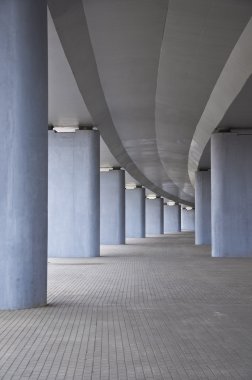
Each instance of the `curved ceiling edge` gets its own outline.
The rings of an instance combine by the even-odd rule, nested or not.
[[[251,18],[240,37],[231,54],[212,92],[208,102],[194,133],[189,152],[188,161],[188,171],[191,182],[194,186],[195,180],[195,173],[198,169],[200,160],[206,146],[210,139],[213,132],[216,129],[231,105],[240,92],[252,73],[252,46],[251,42],[252,30],[252,18]]]
[[[157,152],[159,157],[160,163],[162,166],[165,172],[167,173],[167,169],[163,159],[162,154],[161,155],[162,150],[160,147],[158,142],[159,142],[157,126],[157,106],[156,108],[157,100],[157,94],[159,83],[159,74],[161,63],[162,55],[164,54],[163,49],[164,51],[164,42],[166,35],[166,31],[168,20],[168,14],[169,10],[170,0],[168,0],[167,8],[166,17],[165,23],[163,29],[163,33],[159,54],[159,59],[157,71],[156,83],[155,104],[154,118],[155,122],[155,126],[156,142]],[[190,193],[191,192],[187,193],[186,188],[180,189],[179,184],[178,184],[173,181],[172,182],[177,186],[179,193],[179,198],[187,197],[194,198],[194,194]],[[170,178],[169,175],[168,178]],[[193,203],[192,201],[191,204]]]
[[[73,0],[70,2],[67,0],[48,0],[48,5],[58,34],[66,56],[82,96],[94,121],[95,125],[99,127],[101,135],[113,154],[120,164],[123,167],[144,186],[159,195],[183,204],[194,205],[186,200],[178,198],[173,195],[166,192],[148,180],[140,171],[129,156],[124,148],[113,123],[104,95],[100,81],[95,59],[90,39],[87,25],[82,2],[81,0]],[[85,67],[85,72],[82,68]]]

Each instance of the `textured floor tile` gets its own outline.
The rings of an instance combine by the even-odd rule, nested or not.
[[[183,233],[144,239],[131,239],[126,246],[112,246],[102,247],[102,257],[92,259],[50,260],[49,273],[48,306],[44,308],[10,312],[0,311],[0,379],[41,379],[123,380],[156,380],[217,379],[252,380],[252,259],[211,259],[209,247],[194,247],[192,234]]]

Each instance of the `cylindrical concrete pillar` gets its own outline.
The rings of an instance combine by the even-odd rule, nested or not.
[[[187,210],[186,208],[182,208],[181,206],[181,231],[195,231],[195,210],[193,209]]]
[[[99,132],[95,130],[77,130],[76,132],[70,133],[56,133],[53,131],[49,131],[49,173],[48,212],[49,216],[48,221],[48,253],[49,257],[95,257],[100,255],[100,235],[99,231],[100,221],[100,195],[99,191],[100,185],[100,141]]]
[[[211,148],[211,167],[212,209],[212,257],[252,257],[252,236],[251,232],[252,228],[252,173],[251,169],[252,155],[252,135],[248,133],[245,135],[234,133],[220,133],[212,135]]]
[[[151,199],[146,198],[146,234],[149,235],[154,235],[163,234],[164,232],[164,223],[163,198],[159,198]]]
[[[170,205],[164,205],[164,233],[173,233],[180,232],[181,230],[181,215],[180,206],[178,205],[168,206]]]
[[[101,184],[100,193],[101,210],[100,217],[100,234],[101,244],[108,245],[125,244],[125,170],[112,170],[111,171],[105,172],[100,173]]]
[[[195,241],[196,245],[211,244],[211,174],[210,170],[208,171],[198,171],[195,176]]]
[[[134,189],[126,189],[126,238],[145,238],[145,188],[136,188]]]
[[[47,146],[48,106],[47,47],[47,2],[43,0],[5,0],[0,2],[0,125],[1,132],[0,151],[0,298],[0,309],[17,309],[41,306],[46,304],[47,282],[47,159],[48,153]]]

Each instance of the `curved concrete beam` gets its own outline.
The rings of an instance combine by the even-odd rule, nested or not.
[[[188,171],[192,185],[195,181],[195,172],[197,171],[201,157],[206,146],[210,139],[213,132],[218,126],[233,102],[239,94],[249,78],[252,74],[252,45],[251,41],[252,37],[252,18],[251,18],[239,39],[232,52],[216,84],[212,92],[208,102],[194,133],[190,148],[188,162]]]
[[[155,100],[160,52],[163,36],[163,31],[166,19],[168,0],[138,0],[137,2],[129,0],[122,1],[108,0],[104,1],[95,0],[91,2],[83,1],[85,14],[89,31],[91,43],[93,48],[100,80],[111,117],[123,146],[132,160],[141,172],[155,185],[174,196],[190,201],[188,195],[181,192],[168,176],[163,166],[158,153],[155,126]]]
[[[194,191],[188,175],[188,155],[194,132],[208,101],[212,91],[233,49],[250,18],[252,13],[252,2],[245,0],[189,0],[170,0],[160,59],[156,97],[156,132],[159,155],[168,176],[174,184],[178,186],[180,192],[184,192],[193,197]]]
[[[144,186],[148,188],[157,194],[166,198],[173,199],[178,202],[182,202],[188,204],[192,204],[192,202],[182,199],[166,191],[151,181],[147,177],[137,166],[127,152],[122,142],[114,125],[104,94],[99,75],[87,24],[82,1],[78,0],[49,0],[48,5],[65,53],[76,80],[78,86],[87,107],[95,124],[99,129],[104,140],[119,163],[123,167]]]
[[[82,98],[70,67],[66,58],[56,30],[49,10],[48,11],[48,88],[48,118],[49,125],[60,126],[93,125],[92,119]]]

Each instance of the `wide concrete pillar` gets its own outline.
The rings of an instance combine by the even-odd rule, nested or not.
[[[184,208],[181,207],[181,231],[195,231],[195,211],[194,209],[188,210]]]
[[[146,234],[149,235],[154,235],[163,234],[164,232],[164,220],[163,203],[163,198],[150,199],[146,198]]]
[[[200,245],[211,244],[211,174],[210,170],[208,171],[198,171],[195,176],[195,241],[196,245]]]
[[[178,205],[168,206],[170,205],[164,205],[164,233],[173,233],[180,232],[181,230],[181,215],[180,206]]]
[[[241,130],[241,134],[233,133],[220,133],[212,135],[211,148],[211,173],[212,179],[211,183],[212,193],[212,257],[252,257],[252,173],[251,169],[252,157],[252,136],[248,131],[245,135]]]
[[[100,219],[100,234],[101,244],[110,245],[125,244],[125,170],[112,170],[107,172],[101,172],[100,175],[101,182],[100,195],[101,208]]]
[[[126,238],[145,238],[145,188],[136,188],[134,189],[126,189]]]
[[[76,132],[70,133],[56,133],[53,131],[49,131],[49,176],[48,211],[49,215],[48,224],[48,253],[49,257],[95,257],[100,255],[100,235],[99,231],[100,221],[100,196],[99,192],[100,184],[100,141],[99,132],[95,130],[77,130]]]
[[[0,5],[0,127],[1,131],[0,150],[0,309],[18,309],[42,306],[46,304],[47,282],[47,155],[48,102],[47,49],[47,2],[43,0],[1,0]]]

